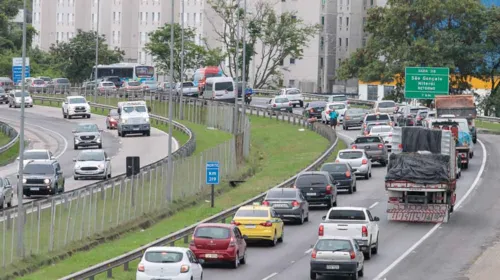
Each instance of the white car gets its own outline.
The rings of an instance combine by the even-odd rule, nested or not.
[[[330,122],[330,118],[329,114],[332,109],[335,109],[338,114],[338,121],[339,123],[343,123],[344,115],[346,111],[348,106],[343,102],[334,102],[330,103],[327,103],[325,110],[321,111],[322,121],[324,123],[328,123]]]
[[[30,150],[26,150],[23,155],[23,166],[24,166],[29,162],[35,160],[54,160],[55,158],[52,153],[48,150],[44,149],[34,149]],[[20,160],[19,156],[18,158],[17,156],[17,160]]]
[[[110,178],[111,178],[111,160],[108,156],[106,152],[101,149],[97,150],[85,150],[80,152],[78,156],[74,160],[75,163],[74,168],[74,180],[85,179],[100,179],[104,180]]]
[[[304,107],[304,98],[299,89],[295,88],[284,88],[280,90],[279,97],[287,98],[292,104],[293,107],[296,107],[296,105],[299,105],[299,107]]]
[[[12,107],[16,108],[21,107],[22,103],[22,97],[24,97],[25,108],[26,107],[33,107],[33,100],[29,93],[24,91],[24,95],[21,90],[15,90],[12,94],[12,91],[9,96],[9,108],[13,108]]]
[[[345,163],[349,163],[354,171],[355,175],[360,176],[364,176],[365,179],[369,179],[371,177],[372,165],[371,160],[368,156],[364,150],[358,149],[344,149],[339,151],[335,162]]]
[[[138,266],[136,274],[136,280],[152,280],[156,279],[183,280],[202,280],[203,276],[202,260],[198,260],[190,249],[179,247],[150,247],[145,252]]]
[[[80,116],[83,118],[90,118],[91,116],[91,108],[85,97],[81,96],[67,96],[62,104],[62,110],[63,118],[66,118],[71,119],[71,118],[76,116]]]

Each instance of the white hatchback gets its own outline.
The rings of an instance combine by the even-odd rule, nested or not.
[[[201,280],[203,277],[203,268],[193,252],[189,248],[173,247],[150,247],[145,252],[138,266],[136,274],[136,280],[149,280],[158,279],[181,280]]]

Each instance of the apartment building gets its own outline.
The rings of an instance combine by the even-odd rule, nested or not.
[[[144,46],[148,41],[148,33],[170,22],[172,13],[171,1],[163,0],[33,0],[33,26],[38,32],[33,41],[33,45],[39,47],[43,50],[48,50],[53,43],[64,42],[74,37],[78,29],[86,31],[97,29],[97,17],[99,13],[99,33],[105,35],[108,44],[112,47],[117,47],[125,51],[124,61],[148,64],[154,64],[152,57],[145,52]],[[180,0],[175,0],[174,5],[174,21],[178,23]]]

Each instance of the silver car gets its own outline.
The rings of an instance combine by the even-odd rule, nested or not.
[[[287,98],[278,96],[273,98],[268,102],[267,109],[274,111],[278,111],[292,113],[293,108],[292,106],[292,102]]]
[[[78,157],[74,159],[75,164],[74,167],[74,180],[83,179],[104,179],[111,178],[111,161],[106,152],[102,150],[84,150],[79,153]]]
[[[24,93],[19,90],[17,90],[12,93],[10,93],[9,98],[9,108],[20,108],[21,106],[23,96],[24,97],[25,107],[33,107],[33,101],[29,93],[28,92],[24,92]]]
[[[349,163],[354,171],[355,175],[360,176],[364,176],[365,179],[369,179],[372,175],[371,173],[372,169],[372,165],[371,160],[364,150],[356,149],[345,149],[339,151],[335,162],[345,163]]]
[[[382,138],[384,142],[388,152],[391,152],[392,144],[392,137],[393,127],[386,125],[376,125],[372,127],[371,127],[369,135],[372,136],[378,136]]]
[[[264,205],[271,206],[280,217],[284,220],[295,220],[301,224],[309,220],[309,204],[304,197],[299,189],[293,188],[277,188],[269,190],[262,204]]]
[[[1,178],[0,176],[0,209],[2,209],[6,206],[8,207],[12,207],[13,195],[13,189],[11,184],[8,178]]]

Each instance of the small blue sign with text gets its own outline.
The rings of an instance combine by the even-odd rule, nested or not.
[[[218,185],[219,183],[219,162],[207,162],[206,165],[206,184],[209,185]]]

